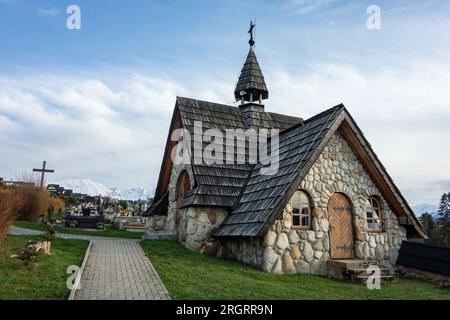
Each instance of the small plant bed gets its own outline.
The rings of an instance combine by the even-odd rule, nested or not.
[[[26,265],[23,260],[16,256],[24,248],[28,241],[38,241],[47,240],[41,237],[23,236],[9,236],[7,240],[0,245],[0,300],[25,300],[34,299],[45,300],[49,299],[54,300],[68,299],[70,292],[65,283],[70,275],[66,273],[67,269],[70,265],[75,265],[80,266],[90,241],[70,239],[56,239],[51,242],[51,255],[39,254]]]
[[[105,230],[88,230],[84,229],[70,228],[55,226],[55,231],[61,233],[80,235],[86,235],[104,237],[125,238],[138,239],[142,239],[143,232],[134,232],[118,230],[114,229],[109,226],[105,226]],[[22,221],[15,221],[14,225],[18,227],[30,229],[34,230],[47,231],[48,229],[48,225],[41,223],[37,223]]]
[[[414,279],[400,278],[398,282],[390,283],[382,283],[380,290],[369,290],[365,285],[342,281],[311,275],[273,275],[233,261],[212,257],[189,251],[173,240],[145,240],[140,242],[144,251],[160,276],[173,299],[286,299],[290,300],[299,299],[339,299],[435,299],[450,299],[450,290],[439,287],[431,283]]]

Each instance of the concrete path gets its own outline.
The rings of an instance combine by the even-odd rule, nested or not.
[[[57,237],[69,239],[81,239],[93,241],[90,252],[84,271],[81,278],[80,288],[75,295],[75,300],[163,300],[170,299],[169,295],[164,285],[150,262],[144,254],[138,240],[64,234],[57,233]],[[10,230],[10,234],[17,235],[43,235],[42,231],[33,230],[11,226]]]
[[[41,231],[29,229],[22,228],[14,226],[10,226],[9,233],[11,235],[18,235],[33,236],[37,236],[45,234],[43,233],[45,232]]]
[[[137,240],[123,240],[94,240],[86,266],[81,279],[80,290],[75,294],[75,299],[84,300],[162,300],[170,299],[167,291],[155,270],[145,255]]]
[[[56,237],[65,239],[69,239],[94,240],[120,240],[124,238],[121,238],[104,237],[98,236],[84,235],[70,234],[56,232]],[[32,236],[43,235],[46,233],[43,231],[35,230],[24,228],[13,226],[11,226],[10,229],[9,234],[14,235],[28,235]]]

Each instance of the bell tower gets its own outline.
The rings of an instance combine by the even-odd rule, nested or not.
[[[259,104],[262,105],[262,100],[268,99],[268,92],[265,81],[254,51],[254,43],[253,32],[255,25],[250,21],[250,29],[248,32],[250,35],[249,43],[250,47],[246,60],[242,69],[234,93],[236,101],[240,101],[242,105],[249,103]]]

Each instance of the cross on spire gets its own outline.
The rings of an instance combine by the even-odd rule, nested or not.
[[[46,169],[46,161],[43,161],[43,164],[41,169],[37,169],[35,168],[34,167],[33,172],[41,172],[40,187],[41,188],[43,188],[44,184],[45,173],[54,173],[54,170],[50,169]]]
[[[255,42],[253,38],[253,30],[255,26],[255,25],[251,20],[250,23],[250,28],[248,32],[250,35],[250,39],[248,43],[251,45],[249,46],[254,46]]]

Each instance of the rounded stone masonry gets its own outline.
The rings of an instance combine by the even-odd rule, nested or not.
[[[402,241],[406,239],[406,230],[400,226],[397,218],[347,143],[340,133],[336,133],[330,140],[321,155],[309,171],[299,188],[305,190],[311,196],[313,208],[309,230],[296,229],[292,227],[291,207],[288,203],[279,218],[272,226],[262,241],[263,250],[262,269],[272,273],[311,273],[323,275],[327,275],[327,262],[330,258],[329,222],[327,209],[329,198],[335,193],[344,193],[350,200],[353,207],[354,258],[370,261],[393,270]],[[383,209],[382,230],[373,231],[368,229],[367,220],[365,209],[367,198],[372,195],[377,196],[381,201]]]
[[[192,168],[190,165],[184,164],[173,164],[170,177],[168,188],[169,192],[168,199],[168,212],[166,220],[165,230],[175,233],[178,233],[179,230],[176,230],[176,213],[178,209],[177,196],[176,194],[177,190],[177,186],[178,180],[180,176],[183,171],[187,171],[189,178],[191,186],[193,186],[194,182]]]
[[[182,241],[187,248],[193,250],[211,255],[215,255],[217,251],[219,243],[217,240],[212,237],[212,233],[218,228],[225,218],[228,213],[228,210],[221,208],[199,207],[190,207],[184,211],[183,219],[186,223],[186,227]]]
[[[152,231],[160,231],[165,230],[167,216],[156,215],[148,217],[147,222],[147,227]]]

